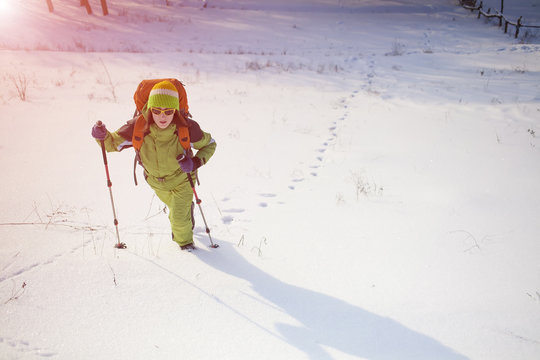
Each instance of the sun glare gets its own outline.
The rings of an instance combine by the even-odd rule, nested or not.
[[[11,0],[0,0],[0,12],[4,13],[5,12],[9,9],[9,1]]]

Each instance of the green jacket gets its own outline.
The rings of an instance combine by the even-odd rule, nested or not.
[[[174,122],[165,129],[161,129],[154,124],[150,124],[149,131],[145,135],[139,154],[139,158],[144,168],[145,176],[148,183],[154,188],[165,190],[169,190],[174,188],[181,183],[187,181],[187,174],[182,172],[176,158],[185,152],[181,145],[176,132],[176,125]],[[197,151],[194,156],[201,160],[201,166],[207,163],[214,153],[217,145],[211,135],[201,130],[199,125],[194,121],[188,119],[191,147]],[[131,142],[135,121],[134,119],[129,121],[117,131],[112,133],[108,132],[104,142],[105,146],[107,152],[119,151],[132,146]]]

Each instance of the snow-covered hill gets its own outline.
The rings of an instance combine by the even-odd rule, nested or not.
[[[0,238],[0,359],[358,359],[383,360],[406,359],[537,359],[540,355],[540,251],[538,215],[540,211],[540,44],[517,40],[458,6],[456,1],[384,0],[208,1],[206,9],[201,1],[108,1],[110,16],[101,16],[100,1],[89,0],[95,14],[89,17],[77,1],[52,1],[56,11],[49,13],[45,1],[3,1],[0,13],[0,110],[2,114]],[[111,131],[121,126],[133,113],[132,95],[140,79],[176,76],[185,82],[192,115],[218,142],[216,154],[200,172],[199,196],[218,249],[210,249],[200,213],[196,212],[196,253],[182,253],[171,240],[166,210],[146,184],[133,185],[133,152],[108,155],[121,239],[129,248],[114,249],[116,238],[101,152],[89,134],[92,124],[101,119]],[[539,8],[531,5],[529,17],[539,19]]]

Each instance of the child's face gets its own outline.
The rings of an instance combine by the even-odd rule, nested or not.
[[[152,108],[151,111],[153,118],[154,121],[159,128],[164,129],[168,127],[172,121],[174,117],[174,109],[162,108]],[[171,113],[168,116],[167,113]]]

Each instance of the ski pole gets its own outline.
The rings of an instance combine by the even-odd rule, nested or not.
[[[210,247],[213,248],[218,248],[219,246],[218,244],[214,244],[211,237],[210,232],[210,230],[207,223],[201,206],[202,200],[200,200],[195,189],[195,186],[192,178],[192,174],[188,173],[187,175],[193,192],[198,206],[204,222],[206,229],[206,233],[207,233],[210,240]]]
[[[114,219],[114,223],[116,231],[117,240],[117,244],[115,244],[115,248],[121,249],[125,249],[127,247],[126,244],[121,242],[120,239],[118,227],[118,222],[116,214],[113,196],[112,191],[112,183],[110,179],[108,164],[105,147],[104,140],[100,140],[103,158],[106,174],[107,180],[107,184],[109,191]],[[103,126],[103,122],[99,121],[95,124],[99,127]]]

